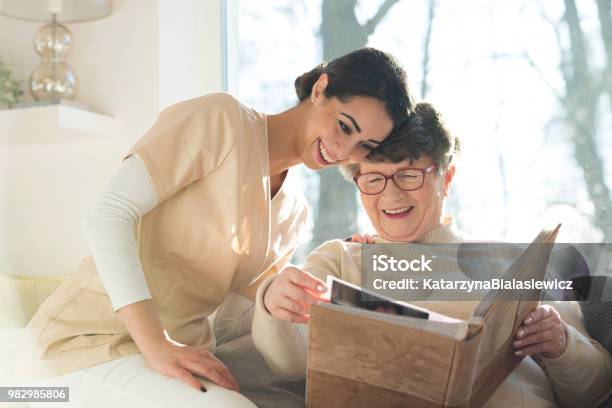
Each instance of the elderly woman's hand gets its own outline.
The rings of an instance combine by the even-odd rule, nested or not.
[[[558,312],[552,306],[546,305],[541,305],[527,316],[517,331],[513,343],[516,355],[521,356],[531,355],[539,353],[548,358],[554,358],[558,357],[565,351],[567,344],[567,337],[564,324]]]
[[[375,243],[374,240],[374,236],[371,235],[366,233],[355,233],[348,239],[351,242],[366,244],[371,244]]]
[[[325,283],[312,275],[295,267],[287,267],[276,276],[264,294],[264,304],[266,308],[274,317],[291,322],[307,323],[311,305],[323,300],[320,296],[326,289]]]

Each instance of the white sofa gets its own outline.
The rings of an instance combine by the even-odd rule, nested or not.
[[[2,362],[0,365],[0,385],[5,386],[17,385],[14,382],[14,371],[16,352],[21,341],[24,329],[22,328],[7,329],[0,329],[0,361]],[[29,405],[26,403],[2,403],[1,406],[8,408],[22,408]]]
[[[285,408],[303,407],[304,382],[286,382],[275,377],[266,365],[263,359],[256,350],[250,338],[250,315],[245,308],[252,308],[252,302],[246,302],[235,294],[228,297],[221,309],[209,317],[219,342],[217,350],[218,355],[228,366],[241,385],[241,391],[259,406],[281,406]],[[25,327],[40,305],[66,277],[17,277],[0,274],[0,386],[8,386],[17,385],[14,373],[16,352],[19,348]],[[152,408],[146,401],[130,400],[131,396],[122,394],[121,387],[111,384],[104,384],[109,391],[109,395],[113,395],[117,401],[117,406],[123,406],[127,399],[131,401],[127,404],[132,408]],[[29,406],[35,408],[40,404],[29,404],[25,403],[9,404],[0,403],[1,408],[23,408]],[[230,400],[219,406],[231,406]],[[215,320],[217,313],[221,317]]]
[[[40,305],[59,284],[64,280],[66,276],[50,277],[22,277],[0,274],[0,386],[12,386],[17,385],[15,375],[15,360],[18,349],[22,341],[25,326]],[[3,403],[1,407],[27,407],[28,403]]]

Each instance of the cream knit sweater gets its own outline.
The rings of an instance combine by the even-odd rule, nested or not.
[[[528,408],[561,407],[596,407],[612,393],[612,359],[607,351],[595,341],[589,338],[583,324],[581,310],[576,302],[549,302],[560,314],[566,325],[567,339],[567,348],[561,356],[552,360],[539,355],[538,363],[531,357],[525,358],[491,396],[485,407],[523,407]],[[272,370],[281,377],[288,379],[300,379],[305,377],[306,369],[308,338],[308,329],[306,325],[286,322],[273,317],[264,306],[263,295],[275,276],[262,283],[257,293],[252,332],[254,343]],[[361,279],[359,266],[360,244],[333,240],[323,244],[309,255],[302,269],[323,280],[330,274],[358,285]],[[448,220],[446,224],[423,236],[419,243],[426,244],[461,242],[461,238],[454,228],[452,221]]]

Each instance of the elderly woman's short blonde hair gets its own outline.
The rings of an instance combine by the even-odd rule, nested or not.
[[[414,161],[424,155],[431,158],[437,166],[437,170],[440,174],[447,170],[450,165],[460,152],[460,140],[450,132],[440,112],[437,111],[433,105],[427,102],[420,102],[416,105],[415,112],[408,122],[402,127],[394,130],[390,136],[367,156],[366,161],[371,162],[391,162],[396,163],[407,160]],[[347,180],[352,181],[359,171],[359,164],[351,164],[340,167],[340,171]]]

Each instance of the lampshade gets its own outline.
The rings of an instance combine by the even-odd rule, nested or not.
[[[46,22],[50,20],[52,12],[57,15],[57,20],[66,23],[80,22],[98,19],[106,16],[111,13],[111,0],[0,0],[0,13],[8,17],[32,21]]]

